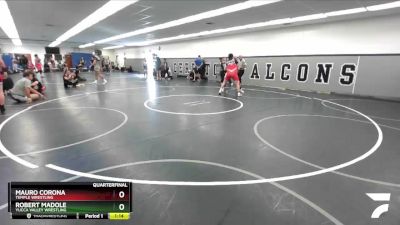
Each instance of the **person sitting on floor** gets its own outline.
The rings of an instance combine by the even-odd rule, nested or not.
[[[78,70],[79,68],[79,71],[83,71],[82,70],[85,65],[85,61],[83,57],[81,57],[80,61],[77,67]]]
[[[12,71],[13,69],[13,73],[18,73],[19,71],[18,64],[18,60],[14,58],[13,58],[12,62],[13,64],[12,69],[13,67]]]
[[[34,78],[30,81],[32,82],[31,87],[35,90],[42,94],[43,94],[45,90],[45,86],[39,81],[41,80],[38,80],[36,74],[34,74],[33,77]]]
[[[83,77],[80,76],[79,73],[80,75],[80,71],[78,67],[78,65],[75,70],[75,73],[77,78],[79,82],[83,82],[87,81],[87,79]]]
[[[194,82],[201,79],[200,74],[197,67],[195,66],[190,73],[190,80],[192,80]],[[193,72],[193,76],[192,74]]]
[[[129,66],[127,70],[128,73],[133,73],[134,71],[133,72],[133,67],[131,66]]]
[[[63,78],[64,82],[64,86],[65,88],[69,88],[69,86],[73,86],[75,89],[79,81],[79,80],[76,74],[76,73],[71,70],[66,70],[64,73]]]
[[[34,76],[34,72],[30,70],[26,70],[23,74],[23,78],[22,78],[15,83],[14,87],[8,94],[12,99],[19,103],[30,103],[33,101],[41,99],[45,99],[45,96],[37,91],[31,87],[32,83],[32,80]]]
[[[195,68],[194,68],[189,72],[189,76],[188,74],[187,79],[191,80],[192,81],[196,79],[195,75],[196,73]]]
[[[205,61],[201,58],[200,54],[195,60],[194,62],[195,64],[195,77],[199,79],[200,80],[206,80],[205,73]],[[196,79],[192,80],[194,81],[198,80]]]

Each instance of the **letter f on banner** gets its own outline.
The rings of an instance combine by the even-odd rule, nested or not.
[[[390,193],[367,193],[365,194],[373,200],[379,202],[389,202],[390,200]],[[388,212],[389,208],[389,204],[385,204],[381,205],[374,210],[371,216],[371,218],[375,219],[380,218],[380,217],[383,213]]]

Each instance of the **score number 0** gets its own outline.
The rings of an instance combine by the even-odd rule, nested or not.
[[[124,191],[120,191],[119,194],[119,198],[123,199],[125,196],[125,195]],[[120,204],[119,206],[119,210],[122,211],[123,211],[125,207],[124,204]]]

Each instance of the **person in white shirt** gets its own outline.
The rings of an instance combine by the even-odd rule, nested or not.
[[[93,83],[100,85],[104,85],[108,82],[107,81],[102,73],[101,57],[98,55],[94,53],[93,54],[93,58],[92,56],[93,61],[92,62],[92,66],[94,67],[95,75],[95,81]],[[102,81],[102,83],[99,82]]]
[[[238,66],[239,70],[238,73],[240,84],[240,90],[243,94],[244,92],[242,88],[242,76],[243,76],[245,71],[247,67],[247,65],[245,60],[241,54],[238,58]]]
[[[8,93],[11,98],[16,101],[20,103],[23,102],[30,103],[33,101],[40,99],[45,99],[44,95],[40,93],[33,88],[32,89],[32,85],[35,85],[35,83],[31,83],[34,77],[34,72],[31,70],[26,70],[23,74],[23,78],[19,80],[15,83],[14,88]]]

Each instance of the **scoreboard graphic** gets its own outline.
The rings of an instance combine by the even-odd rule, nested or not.
[[[91,182],[77,183],[79,182],[65,183],[37,182],[10,182],[8,185],[8,209],[12,219],[98,219],[121,220],[128,220],[132,211],[132,188],[131,183],[107,182]]]

